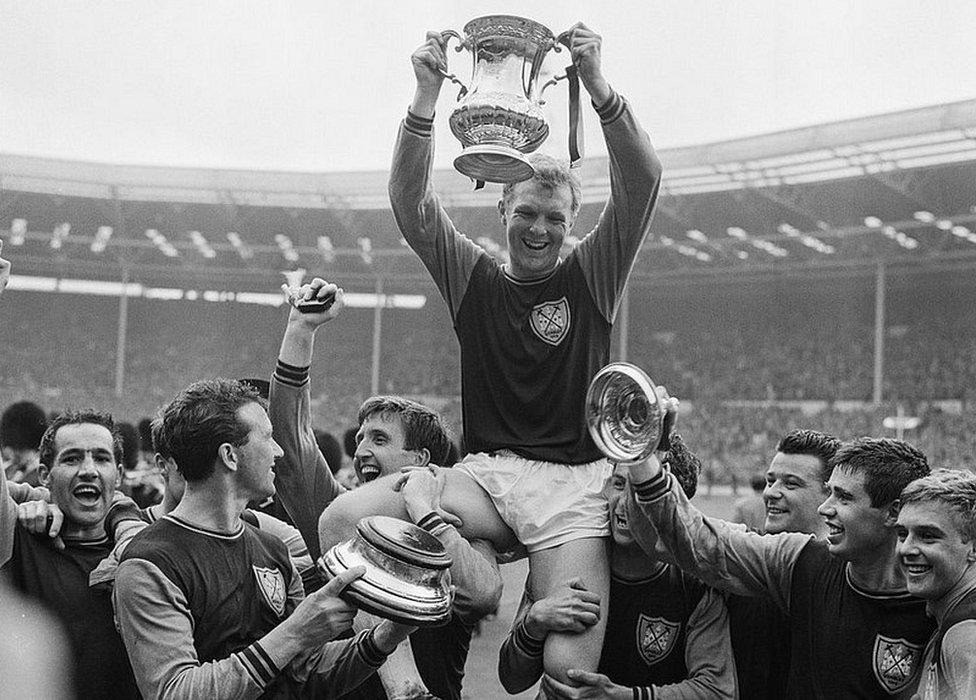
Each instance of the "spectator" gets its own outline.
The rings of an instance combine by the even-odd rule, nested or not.
[[[761,474],[754,474],[750,479],[750,483],[753,493],[736,500],[733,506],[733,514],[731,518],[731,522],[743,524],[750,530],[763,535],[766,516],[766,508],[762,494],[766,484],[765,476]]]
[[[17,482],[25,482],[33,486],[39,485],[39,447],[48,423],[46,415],[41,407],[31,401],[21,401],[9,405],[0,417],[0,460],[6,480]]]

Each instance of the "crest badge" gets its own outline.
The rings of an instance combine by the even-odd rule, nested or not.
[[[276,568],[265,568],[252,565],[256,580],[266,602],[279,618],[284,616],[287,593],[285,580],[280,570]]]
[[[569,304],[566,298],[562,297],[557,301],[544,303],[534,306],[530,314],[530,325],[534,333],[543,341],[553,346],[558,346],[569,330],[571,319]]]
[[[873,656],[873,668],[876,679],[889,694],[895,694],[903,690],[912,680],[919,663],[922,649],[922,645],[913,644],[903,639],[891,639],[879,634],[875,640]]]
[[[666,657],[673,649],[680,633],[680,623],[672,622],[664,618],[657,617],[652,618],[640,613],[638,621],[637,632],[638,649],[646,662],[650,665],[654,665]]]

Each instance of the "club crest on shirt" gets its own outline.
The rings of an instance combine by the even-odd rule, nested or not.
[[[546,302],[534,306],[530,314],[530,325],[534,333],[542,340],[550,345],[557,346],[563,339],[569,330],[571,319],[570,309],[567,298],[563,297],[556,301]]]
[[[876,678],[889,694],[896,694],[905,688],[912,679],[918,666],[922,650],[922,645],[913,644],[903,639],[891,639],[879,634],[875,639],[873,658],[873,668]]]
[[[672,622],[664,618],[657,617],[652,618],[641,613],[638,618],[637,637],[638,648],[643,658],[649,665],[653,665],[660,661],[668,655],[674,647],[680,633],[680,623]]]
[[[280,570],[260,567],[252,566],[257,582],[265,600],[278,617],[284,617],[287,594],[285,579]]]

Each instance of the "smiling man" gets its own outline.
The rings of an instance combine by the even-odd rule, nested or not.
[[[329,642],[350,627],[356,610],[338,597],[345,585],[364,572],[362,566],[348,570],[305,598],[301,581],[283,542],[240,518],[248,502],[275,494],[273,463],[282,455],[263,402],[255,389],[236,380],[218,379],[194,383],[179,393],[160,413],[162,437],[187,485],[182,498],[173,510],[135,536],[123,554],[116,577],[114,599],[121,632],[144,698],[224,697],[258,697],[337,696],[358,686],[413,629],[385,621],[350,640]]]
[[[571,575],[580,575],[603,601],[610,585],[606,547],[609,527],[606,488],[612,468],[589,436],[584,419],[586,389],[593,375],[609,361],[612,327],[634,260],[647,236],[661,178],[661,166],[647,136],[627,102],[609,86],[601,67],[602,37],[580,23],[565,33],[572,60],[600,120],[608,151],[610,198],[595,226],[564,259],[559,254],[579,215],[583,197],[577,173],[549,156],[529,156],[535,173],[531,179],[505,186],[497,209],[507,242],[508,262],[502,265],[455,227],[432,187],[433,116],[444,78],[446,36],[433,31],[411,57],[417,89],[398,134],[389,186],[392,207],[400,232],[428,269],[447,305],[460,346],[463,431],[470,454],[447,477],[443,503],[463,521],[462,534],[491,541],[500,552],[512,548],[511,532],[528,550],[534,596],[546,597]],[[566,668],[596,669],[602,645],[605,614],[596,625],[577,634],[552,633],[546,637],[545,668],[564,681]],[[375,512],[373,489],[338,500],[325,513],[330,531],[341,537],[360,514]]]
[[[924,612],[924,601],[908,593],[895,549],[899,494],[908,483],[929,473],[926,457],[912,446],[899,440],[862,438],[843,444],[829,462],[828,498],[818,507],[827,527],[826,540],[795,532],[761,536],[737,528],[724,521],[705,517],[691,505],[668,471],[662,470],[656,456],[630,467],[636,506],[630,525],[640,543],[654,545],[658,539],[683,570],[700,578],[707,584],[742,595],[768,595],[790,618],[791,662],[786,696],[792,698],[886,698],[908,692],[917,676],[922,649],[934,627]]]
[[[898,552],[910,592],[926,600],[928,611],[935,619],[939,627],[925,649],[918,695],[921,700],[963,700],[976,697],[976,476],[971,472],[951,470],[936,470],[931,475],[910,483],[901,494],[901,508],[897,520]]]
[[[17,508],[8,493],[6,480],[0,480],[0,571],[24,594],[39,600],[55,614],[66,630],[74,662],[74,686],[79,698],[122,698],[138,696],[132,672],[121,640],[114,626],[110,594],[89,587],[89,575],[113,549],[112,524],[106,524],[115,491],[121,479],[122,448],[120,436],[110,416],[91,412],[63,413],[51,422],[42,438],[39,453],[41,482],[50,489],[51,502],[58,507],[63,518],[59,533],[63,549],[48,535],[32,535],[17,518]],[[47,507],[36,510],[39,519],[47,521]]]

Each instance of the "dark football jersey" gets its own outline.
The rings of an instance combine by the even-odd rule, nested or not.
[[[115,627],[110,592],[89,587],[89,574],[112,550],[113,542],[107,538],[89,542],[66,541],[64,551],[58,551],[47,537],[35,537],[22,528],[18,522],[15,527],[12,558],[2,567],[2,572],[15,587],[26,595],[38,600],[54,613],[65,629],[74,661],[74,687],[79,698],[136,698],[138,694],[133,674],[121,639]]]

